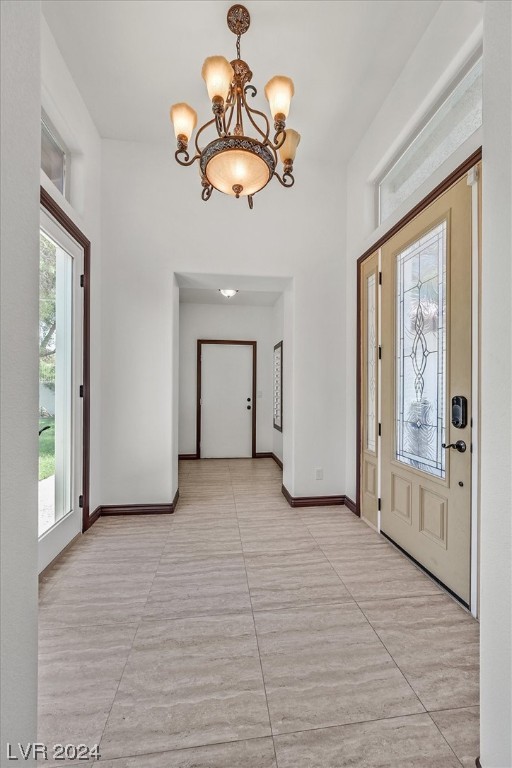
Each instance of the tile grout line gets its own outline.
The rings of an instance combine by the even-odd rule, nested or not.
[[[438,584],[426,571],[413,561],[392,542],[387,540],[376,531],[373,532],[382,539],[382,543],[386,544],[394,551],[401,556],[402,560],[414,567],[417,572],[427,578],[432,584],[432,588],[435,588],[435,591],[430,593],[425,593],[425,595],[405,596],[402,598],[381,598],[384,599],[405,599],[408,597],[418,597],[432,595],[439,595],[448,597],[460,608],[467,614],[472,615],[469,610],[462,605],[454,596],[444,588],[442,584]],[[319,547],[322,548],[322,544],[317,541]]]
[[[122,678],[126,669],[127,664],[133,649],[135,638],[139,630],[140,624],[142,622],[139,622],[136,627],[133,636],[131,645],[126,657],[125,663],[124,663],[115,692],[112,698],[112,702],[108,711],[102,731],[97,743],[100,752],[101,749],[101,743],[105,734],[106,727],[111,714],[112,708],[118,693]]]
[[[109,757],[109,761],[125,760],[163,754],[170,754],[197,749],[201,749],[216,746],[242,743],[248,741],[255,741],[279,738],[285,736],[293,736],[312,733],[318,731],[330,730],[340,728],[344,728],[371,723],[385,722],[402,719],[424,717],[430,713],[426,712],[420,712],[401,715],[395,715],[379,718],[364,720],[351,721],[343,723],[321,726],[294,731],[286,731],[274,735],[266,736],[259,736],[247,737],[243,739],[234,739],[226,741],[222,741],[208,742],[175,748],[170,749],[158,750],[154,752],[136,753],[128,755]]]
[[[419,694],[415,691],[406,674],[402,669],[392,654],[389,650],[366,614],[364,610],[356,600],[356,603],[382,644],[385,649],[390,656],[401,673],[415,694],[427,713],[441,711],[451,711],[461,709],[466,709],[479,705],[468,705],[456,707],[452,707],[439,710],[430,710],[422,700]],[[428,596],[419,596],[420,599],[424,597],[430,597]],[[375,601],[363,601],[366,602],[377,602]],[[394,598],[398,600],[403,598]]]
[[[425,593],[420,595],[408,595],[389,597],[382,597],[365,598],[360,602],[379,602],[391,600],[406,599],[414,599],[428,597],[444,597],[442,591],[437,587],[434,592]],[[359,605],[357,600],[339,572],[324,551],[322,546],[313,533],[311,535],[323,555],[329,563],[346,589],[354,601]],[[433,589],[435,586],[434,581],[432,583]]]
[[[181,752],[184,752],[196,749],[202,749],[210,747],[242,743],[246,741],[256,741],[269,739],[272,736],[255,736],[242,739],[237,739],[225,741],[206,742],[206,743],[192,745],[169,749],[159,750],[152,752],[136,753],[108,758],[109,762],[115,762],[119,760],[130,760],[134,758],[140,758],[149,757],[157,755],[170,755]],[[85,768],[88,768],[89,764],[85,764]],[[80,764],[72,764],[73,766]]]
[[[143,613],[137,623],[133,637],[130,649],[128,652],[125,663],[122,670],[116,690],[114,694],[110,708],[107,715],[100,739],[99,739],[98,744],[101,749],[101,743],[104,737],[107,726],[112,710],[116,698],[129,660],[132,653],[136,637],[143,622]],[[174,519],[173,519],[169,527],[169,532],[161,552],[149,590],[142,611],[144,611],[148,601],[151,590],[164,554],[165,548],[168,542],[167,540],[171,537],[171,532],[173,527]]]
[[[352,599],[353,602],[357,607],[364,619],[371,628],[377,640],[382,646],[397,669],[409,687],[414,696],[423,708],[424,713],[429,713],[419,696],[398,664],[371,623],[351,591],[342,578],[322,548],[314,534],[306,523],[301,518],[302,523],[317,546],[322,555],[333,571],[338,579]],[[250,593],[249,583],[248,584],[250,601],[252,607],[252,600]],[[344,603],[337,603],[337,605],[345,605],[350,604],[348,601]],[[274,738],[273,728],[272,730],[272,737]],[[244,564],[245,562],[245,551],[244,553]],[[253,620],[254,618],[254,608],[253,610]],[[276,755],[276,763],[277,761],[277,753]],[[414,713],[410,713],[410,716]],[[451,751],[453,751],[450,746]],[[456,759],[458,759],[455,754]],[[235,506],[236,508],[236,499]],[[259,652],[259,643],[258,650]],[[260,659],[261,662],[261,654]]]
[[[426,713],[428,713],[428,709],[418,694],[413,687],[404,671],[403,671],[394,657],[391,653],[382,639],[361,606],[356,602],[359,609],[367,622],[372,629],[382,645],[404,678],[418,700],[421,705],[424,709]]]
[[[229,616],[247,614],[251,612],[257,613],[295,610],[303,608],[326,607],[354,604],[361,608],[350,592],[350,599],[344,600],[333,600],[327,603],[320,598],[319,602],[304,603],[300,605],[279,606],[273,607],[241,609],[226,613],[200,613],[191,615],[160,617],[146,617],[137,622],[137,620],[130,620],[115,622],[94,622],[67,624],[61,624],[56,627],[51,625],[40,625],[40,631],[46,632],[55,629],[72,629],[82,627],[117,627],[129,625],[136,625],[143,622],[148,623],[156,621],[175,621],[219,616]],[[471,704],[458,707],[451,707],[434,711],[450,711],[454,709],[463,709],[477,707],[479,704]],[[431,597],[431,595],[424,595],[399,598],[385,598],[382,602],[399,599],[413,599],[417,597]],[[225,552],[213,553],[213,557],[226,554],[243,554],[238,552]],[[381,602],[381,601],[364,599],[364,602]],[[249,554],[262,554],[252,552]]]
[[[281,733],[275,734],[274,738],[278,738],[283,736],[287,736],[312,733],[310,732],[329,730],[340,728],[344,728],[352,726],[363,725],[370,723],[377,723],[409,718],[423,718],[429,714],[427,711],[423,712],[394,715],[392,715],[379,718],[372,718],[364,720],[350,721],[348,722],[321,726],[295,731],[285,731]]]
[[[310,534],[318,546],[323,555],[331,567],[338,577],[340,581],[343,585],[347,592],[351,597],[354,602],[358,607],[361,610],[359,605],[357,601],[352,592],[344,581],[327,555],[323,550],[317,540],[314,534]]]
[[[268,716],[270,735],[272,739],[276,768],[278,768],[277,754],[273,734],[273,730],[269,704],[264,675],[260,649],[252,601],[251,593],[247,570],[247,567],[240,528],[236,501],[231,474],[231,468],[229,467],[231,486],[233,494],[233,498],[235,505],[235,509],[242,551],[243,561],[249,599],[251,607],[251,614],[253,622],[255,639],[260,667],[262,683],[264,692]]]
[[[407,717],[425,714],[428,714],[427,709],[394,658],[389,651],[373,626],[350,590],[343,580],[340,575],[331,562],[307,524],[301,518],[301,523],[306,529],[309,535],[315,543],[319,551],[349,595],[363,617],[372,630],[377,640],[382,646],[397,669],[409,687],[414,696],[423,709],[423,713],[409,713],[399,717]],[[344,601],[346,602],[311,604],[307,607],[312,607],[332,605],[349,605],[351,601]],[[273,729],[271,724],[272,733],[272,737],[274,741],[274,752],[275,750],[275,737],[283,734],[274,734]],[[376,722],[380,720],[393,718],[377,718],[374,720],[361,722]],[[259,645],[257,636],[256,625],[255,626],[256,637],[259,653]],[[252,606],[249,583],[247,579],[248,584],[249,594]],[[343,723],[338,725],[329,727],[343,727]],[[245,553],[242,542],[242,548],[245,562]],[[252,607],[253,621],[255,611]],[[323,730],[322,729],[306,729],[307,731],[312,730]],[[300,608],[301,606],[288,607],[291,608]],[[271,610],[273,609],[261,609],[261,611],[266,610]],[[298,734],[306,731],[297,731]],[[283,610],[282,608],[276,609],[272,610]],[[276,764],[277,762],[277,752],[276,754]],[[260,655],[260,664],[261,662],[261,653]],[[268,696],[267,698],[267,707],[268,705]],[[453,751],[450,746],[450,750]]]
[[[104,737],[108,722],[110,718],[114,703],[117,697],[122,680],[132,653],[136,637],[143,622],[143,613],[147,605],[153,584],[161,562],[166,545],[164,544],[150,585],[144,605],[141,611],[139,620],[136,624],[135,632],[134,632],[130,648],[127,654],[115,692],[106,718],[98,744],[98,745],[101,750],[101,743]],[[173,520],[171,520],[168,537],[166,537],[166,542],[167,544],[167,538],[170,537]]]
[[[468,705],[456,707],[451,707],[439,709],[434,709],[428,710],[429,713],[434,714],[445,712],[449,712],[462,710],[469,709],[479,709],[481,705],[477,704],[475,705]]]
[[[462,761],[458,757],[453,748],[433,718],[430,712],[428,710],[427,713],[432,723],[439,733],[441,737],[445,742],[453,754],[455,758],[460,764],[462,767]]]
[[[354,602],[367,623],[371,628],[374,634],[404,679],[414,695],[426,713],[428,711],[421,699],[400,667],[394,657],[390,652],[372,624],[357,600],[346,584],[342,581],[348,592],[353,598]],[[331,566],[334,567],[331,562]],[[327,555],[325,555],[327,559]]]
[[[353,601],[357,604],[357,602],[353,594],[346,584],[337,570],[324,551],[313,533],[310,530],[310,535],[315,542],[319,549],[322,555],[329,564],[335,574]],[[309,531],[309,526],[306,525]]]

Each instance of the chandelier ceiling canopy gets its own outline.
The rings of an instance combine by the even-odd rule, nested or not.
[[[170,114],[177,141],[176,161],[181,165],[188,166],[198,161],[202,187],[202,199],[207,202],[214,189],[237,198],[247,196],[249,208],[253,208],[253,195],[263,189],[274,176],[285,188],[294,185],[293,164],[300,136],[295,130],[286,128],[286,123],[294,90],[293,80],[284,76],[274,76],[265,87],[265,94],[269,104],[275,132],[271,139],[271,123],[264,113],[249,106],[248,99],[256,96],[257,90],[251,83],[252,73],[248,65],[240,56],[240,38],[250,27],[250,14],[243,5],[234,5],[228,10],[227,19],[228,28],[236,35],[237,58],[230,62],[222,56],[211,56],[205,60],[202,70],[214,117],[199,128],[195,138],[195,154],[191,158],[188,149],[197,121],[197,113],[187,103],[178,103],[171,106]],[[211,127],[215,137],[202,147],[198,142],[205,131]],[[281,175],[277,169],[280,158],[283,166]]]

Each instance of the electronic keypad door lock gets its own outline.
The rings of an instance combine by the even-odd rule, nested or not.
[[[453,397],[451,402],[452,404],[451,419],[452,426],[459,429],[464,429],[467,425],[467,397],[457,395]]]

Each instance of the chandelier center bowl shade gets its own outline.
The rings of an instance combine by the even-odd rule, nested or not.
[[[291,79],[281,75],[275,76],[270,80],[265,89],[273,122],[274,136],[271,137],[271,123],[265,113],[251,106],[249,102],[256,96],[257,90],[251,83],[253,75],[248,64],[240,57],[240,38],[250,27],[250,14],[243,5],[233,5],[227,13],[228,28],[237,36],[237,58],[230,62],[222,56],[210,56],[204,62],[202,70],[214,117],[199,128],[195,138],[195,154],[190,157],[189,146],[197,121],[197,114],[188,104],[181,102],[171,107],[171,116],[177,141],[176,160],[180,165],[188,166],[198,161],[201,176],[202,200],[209,200],[213,189],[236,198],[247,197],[250,209],[253,207],[253,195],[262,190],[274,176],[286,188],[294,185],[293,163],[300,138],[298,132],[285,128],[295,87]],[[204,132],[209,129],[216,133],[215,137],[202,146],[200,140]],[[282,174],[278,170],[279,160],[282,164]]]
[[[274,159],[269,149],[259,142],[249,137],[226,137],[213,140],[204,150],[200,162],[201,173],[207,177],[214,188],[226,194],[236,195],[236,187],[243,187],[238,194],[247,195],[253,195],[264,187],[270,179],[275,169]]]

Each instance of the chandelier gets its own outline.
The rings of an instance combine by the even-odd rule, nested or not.
[[[189,146],[197,121],[197,113],[186,103],[174,104],[169,110],[177,141],[175,158],[180,165],[189,166],[198,161],[201,178],[203,201],[209,200],[214,189],[237,198],[245,195],[252,210],[253,196],[267,185],[274,176],[285,187],[294,186],[293,163],[301,136],[294,130],[285,128],[294,89],[293,80],[284,76],[275,76],[264,86],[274,124],[274,135],[271,139],[271,123],[264,113],[249,106],[248,98],[256,95],[257,89],[251,83],[252,73],[248,65],[240,56],[240,38],[250,27],[250,14],[243,5],[234,5],[227,12],[227,25],[236,36],[237,58],[230,62],[222,56],[211,56],[203,63],[202,74],[212,105],[213,118],[200,127],[195,136],[195,155],[190,157]],[[210,128],[216,133],[215,138],[201,148],[199,141],[205,131]],[[283,166],[282,175],[278,174],[278,153]]]

